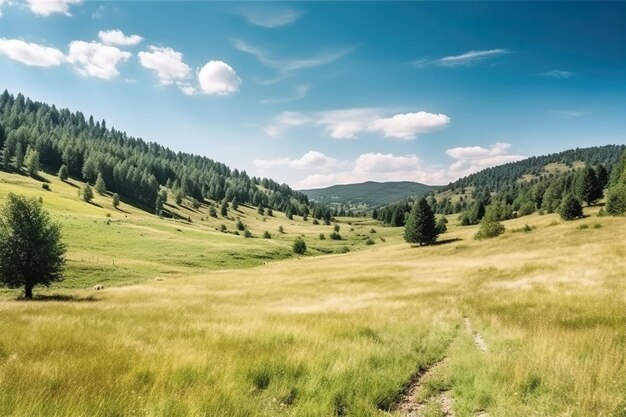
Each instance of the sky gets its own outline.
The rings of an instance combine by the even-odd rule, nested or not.
[[[367,181],[415,181],[430,184],[445,184],[486,167],[577,147],[626,143],[626,2],[294,2],[221,2],[34,0],[0,0],[0,89],[93,116],[130,135],[163,144],[175,150],[200,154],[257,176],[269,177],[298,189]]]

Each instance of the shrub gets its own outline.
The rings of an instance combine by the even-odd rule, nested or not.
[[[42,189],[46,190],[50,190],[50,188],[48,184],[46,183],[42,183]]]
[[[313,219],[312,224],[315,225],[319,225],[319,223],[318,219]]]
[[[242,231],[246,228],[244,223],[240,220],[242,219],[238,219],[236,224],[236,228],[241,231]]]
[[[340,234],[335,231],[329,235],[332,240],[342,240],[342,238]]]
[[[493,219],[488,218],[484,218],[481,222],[479,231],[474,236],[477,240],[495,237],[505,232],[505,228],[502,224],[497,221]]]
[[[370,231],[370,233],[375,234],[373,233],[377,233],[375,229],[373,227]]]
[[[583,216],[582,206],[579,200],[572,194],[567,194],[563,199],[560,205],[557,210],[562,219],[569,221]]]
[[[282,234],[286,233],[284,231],[284,229],[282,225],[278,227],[278,232]]]
[[[293,243],[293,249],[294,253],[299,254],[303,254],[305,253],[307,249],[305,241],[302,238],[298,237]]]
[[[249,229],[246,228],[244,231],[244,237],[247,238],[251,238],[252,236],[252,234]]]
[[[324,240],[326,239],[324,234],[322,233],[319,234],[319,238],[320,240]]]
[[[119,206],[120,202],[120,197],[118,193],[114,193],[112,197],[112,203],[114,207],[115,208],[117,208]]]
[[[333,228],[334,232],[338,232],[340,231],[340,227],[339,224],[335,224]]]
[[[602,228],[602,224],[598,223],[595,223],[593,226],[594,229],[598,229]]]
[[[589,225],[587,224],[580,224],[577,228],[580,230],[584,230],[589,228]]]
[[[217,218],[217,211],[215,207],[213,206],[211,206],[209,210],[209,215],[212,217]]]
[[[269,231],[265,231],[263,235],[263,238],[266,239],[271,239],[271,235]]]
[[[369,246],[369,245],[373,245],[376,243],[370,238],[368,238],[365,242],[365,244]]]
[[[220,227],[220,231],[224,233],[225,232],[227,231],[227,228],[225,224],[221,224]]]

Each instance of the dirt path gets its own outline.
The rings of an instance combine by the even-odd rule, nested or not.
[[[418,370],[410,379],[406,386],[401,399],[395,409],[401,411],[406,417],[420,417],[424,415],[427,406],[427,402],[420,402],[416,401],[416,397],[423,386],[423,382],[427,380],[441,366],[445,363],[446,359],[445,357],[429,367]],[[449,417],[454,417],[452,403],[452,399],[448,391],[441,391],[433,398],[440,406],[444,416]]]
[[[477,332],[473,331],[471,322],[468,317],[464,317],[464,321],[465,327],[467,332],[473,336],[474,343],[477,348],[481,351],[485,353],[488,351],[488,346],[485,340],[481,334]]]

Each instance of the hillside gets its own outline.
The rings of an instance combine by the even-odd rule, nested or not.
[[[362,183],[355,184],[337,185],[319,189],[299,190],[303,193],[308,196],[309,200],[324,204],[341,205],[363,208],[372,208],[390,203],[413,196],[420,196],[439,188],[435,186],[431,186],[419,183],[406,181],[400,182],[384,182],[382,183],[369,181]]]
[[[124,132],[113,128],[108,128],[106,120],[96,121],[93,116],[86,117],[81,111],[72,112],[68,109],[57,109],[54,105],[33,101],[20,93],[15,96],[6,90],[0,96],[0,146],[2,150],[2,168],[6,171],[19,170],[14,161],[17,155],[27,153],[29,149],[37,152],[42,168],[53,175],[64,166],[71,178],[93,184],[98,175],[102,176],[108,190],[119,194],[123,199],[150,212],[154,212],[157,195],[161,187],[166,187],[178,194],[200,201],[207,199],[218,201],[235,201],[301,215],[310,213],[315,217],[328,219],[330,214],[326,208],[310,206],[306,196],[268,178],[257,178],[206,157],[174,151],[156,143],[129,136]],[[162,214],[169,217],[170,212],[166,210]]]

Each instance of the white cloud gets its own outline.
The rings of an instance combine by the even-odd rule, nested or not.
[[[75,4],[80,4],[83,0],[27,0],[27,3],[32,13],[42,16],[48,16],[55,13],[60,13],[71,17],[71,13],[69,11],[70,5]]]
[[[451,148],[446,151],[446,154],[456,160],[449,166],[452,179],[463,177],[486,168],[520,160],[525,158],[525,156],[513,154],[509,154],[509,148],[512,146],[508,143],[497,143],[487,148],[476,146]]]
[[[551,70],[553,71],[549,71],[539,74],[539,75],[552,78],[561,79],[565,79],[569,78],[574,75],[575,75],[575,73],[565,70]]]
[[[297,189],[319,188],[337,184],[344,184],[368,181],[412,181],[435,185],[446,184],[457,179],[486,168],[524,159],[523,155],[510,154],[511,145],[507,143],[497,143],[488,147],[474,146],[451,148],[445,152],[452,159],[448,165],[428,165],[416,154],[396,155],[389,153],[370,152],[359,155],[353,161],[342,161],[317,151],[310,151],[297,159],[283,158],[271,160],[255,160],[254,164],[263,174],[275,176],[286,169],[292,169],[299,172],[308,171],[308,175],[293,185]]]
[[[447,115],[430,113],[421,111],[414,113],[397,114],[386,117],[380,117],[378,113],[389,113],[383,109],[369,108],[355,108],[320,112],[309,114],[286,112],[280,114],[265,130],[271,136],[278,136],[290,128],[310,124],[322,126],[328,133],[331,138],[338,139],[354,139],[367,132],[382,133],[385,137],[406,140],[414,139],[416,135],[433,131],[445,127],[450,123],[450,119]],[[284,116],[298,114],[298,123],[293,123],[290,117]]]
[[[30,66],[49,67],[61,65],[65,60],[64,54],[58,49],[24,41],[17,39],[10,39],[0,38],[0,53],[14,60]]]
[[[413,61],[413,65],[417,67],[423,67],[429,65],[435,65],[449,67],[469,66],[476,63],[476,62],[510,53],[509,49],[501,49],[479,50],[472,50],[459,55],[448,56],[441,58],[432,60],[428,59],[422,59]]]
[[[79,73],[86,76],[95,77],[107,80],[113,79],[119,75],[117,66],[132,56],[129,52],[123,51],[113,46],[104,45],[97,42],[72,41],[69,47],[68,61],[73,64]]]
[[[297,112],[282,112],[277,116],[272,124],[268,125],[265,129],[265,133],[270,136],[274,137],[279,136],[286,130],[290,128],[303,126],[311,123],[311,118],[304,114]]]
[[[240,13],[250,24],[266,28],[275,28],[285,26],[295,22],[302,16],[302,12],[290,8],[276,9],[269,8],[265,5],[262,7],[246,8],[241,10]]]
[[[149,51],[143,51],[138,54],[140,63],[143,67],[154,71],[161,85],[169,85],[177,81],[183,80],[191,74],[191,68],[182,61],[183,54],[167,47],[148,46]]]
[[[107,31],[99,31],[98,35],[100,40],[106,45],[118,45],[125,46],[136,45],[140,43],[143,39],[140,35],[135,35],[125,36],[121,30],[111,30]]]
[[[222,95],[229,95],[238,92],[241,84],[241,80],[231,66],[221,61],[209,61],[198,73],[199,88],[201,92],[205,94]]]
[[[270,160],[253,160],[256,167],[262,170],[275,167],[284,166],[301,170],[307,170],[328,171],[334,169],[340,164],[337,159],[329,157],[318,151],[309,151],[300,158],[298,159],[282,158]]]
[[[261,100],[261,104],[273,104],[289,102],[299,100],[305,97],[310,89],[310,85],[299,85],[295,87],[295,93],[293,96],[280,98],[266,99]]]
[[[322,53],[311,57],[293,59],[293,58],[278,59],[273,57],[268,53],[262,49],[246,42],[235,39],[234,44],[237,49],[241,51],[255,56],[264,66],[278,70],[283,74],[286,74],[294,71],[326,65],[339,59],[350,53],[355,48],[351,47],[331,52]]]
[[[6,0],[0,0],[0,17],[2,17],[2,7],[4,4],[5,2],[6,4]]]
[[[350,109],[327,111],[315,114],[316,124],[324,126],[330,136],[335,139],[352,139],[357,138],[359,134],[367,130],[369,123],[377,117],[378,109],[368,108],[357,108]]]
[[[371,122],[369,126],[369,130],[374,131],[383,131],[386,137],[403,139],[407,140],[415,138],[417,134],[425,133],[445,127],[450,123],[450,119],[447,115],[441,114],[435,114],[421,111],[416,113],[398,114],[388,118],[380,118]]]

